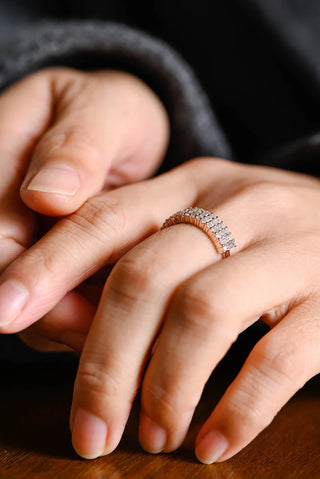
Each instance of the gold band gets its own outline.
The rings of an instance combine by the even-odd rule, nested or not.
[[[191,224],[197,227],[207,234],[214,245],[217,252],[222,255],[222,259],[229,257],[231,249],[236,246],[233,237],[228,229],[219,218],[209,211],[198,207],[191,207],[180,211],[169,217],[164,223],[161,228],[162,229],[181,223]]]

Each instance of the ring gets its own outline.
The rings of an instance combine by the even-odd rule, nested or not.
[[[196,207],[190,207],[179,211],[167,219],[163,224],[161,228],[162,229],[181,223],[191,224],[197,227],[207,234],[214,245],[217,252],[222,255],[222,259],[229,257],[231,248],[236,247],[235,242],[229,230],[218,217],[208,210]]]

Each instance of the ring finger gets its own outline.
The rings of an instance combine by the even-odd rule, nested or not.
[[[75,385],[71,422],[75,449],[84,457],[93,457],[113,451],[119,441],[153,344],[158,334],[174,293],[186,279],[219,260],[219,256],[206,236],[196,228],[189,225],[180,225],[154,235],[130,251],[115,267],[108,281],[95,319],[84,348]],[[205,382],[216,363],[224,354],[241,327],[235,320],[221,347],[217,344],[209,346],[202,327],[195,338],[189,331],[184,332],[179,321],[174,320],[175,314],[170,313],[146,374],[143,389],[143,406],[151,419],[161,423],[160,432],[150,434],[142,431],[141,436],[143,442],[148,450],[172,449],[181,442]],[[198,351],[199,363],[205,362],[199,379],[195,379],[194,368],[191,373],[195,387],[190,401],[181,409],[187,413],[174,420],[175,427],[169,430],[165,411],[177,411],[175,403],[171,409],[171,401],[183,398],[186,391],[183,387],[184,375],[179,381],[179,372],[186,355],[195,360],[191,347]],[[243,238],[238,250],[246,248],[256,233],[257,221],[253,216],[244,229],[240,221],[235,220],[236,237]],[[223,218],[231,218],[232,205],[227,203],[219,208]],[[181,331],[181,336],[173,334],[170,341],[165,331],[173,325]],[[249,253],[245,252],[218,264],[222,271],[227,264]],[[155,415],[157,391],[164,395],[158,402],[159,413]],[[166,350],[172,359],[172,363],[163,355],[162,350]],[[201,341],[205,341],[205,357],[201,352]],[[154,386],[151,393],[147,392],[152,381],[160,387]],[[271,292],[268,299],[271,304],[274,299]],[[208,358],[208,350],[217,351]],[[153,381],[158,372],[159,382]],[[186,381],[188,391],[192,382]],[[235,307],[234,317],[239,318]],[[243,263],[241,275],[247,263]],[[252,310],[252,316],[259,314]],[[164,375],[159,372],[163,367]],[[181,389],[182,393],[176,394]]]

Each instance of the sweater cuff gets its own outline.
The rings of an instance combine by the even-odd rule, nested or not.
[[[167,169],[195,156],[216,156],[231,159],[233,155],[227,140],[212,110],[208,99],[191,68],[177,52],[164,42],[138,30],[121,24],[95,21],[73,22],[44,22],[20,29],[16,36],[1,47],[0,70],[0,90],[26,75],[42,68],[58,65],[87,70],[107,68],[122,69],[138,76],[156,92],[166,107],[171,123],[171,140],[168,154],[162,169]]]

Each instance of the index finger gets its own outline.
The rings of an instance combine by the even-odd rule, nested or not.
[[[1,278],[0,291],[0,333],[13,333],[23,329],[36,321],[53,308],[66,293],[71,290],[107,263],[112,263],[133,245],[159,229],[165,217],[170,215],[173,211],[194,203],[197,196],[198,184],[208,182],[208,163],[213,166],[214,160],[198,160],[199,166],[191,162],[170,172],[153,179],[133,185],[123,187],[90,199],[75,213],[56,224],[50,232],[9,266]],[[217,179],[219,170],[217,165]]]

